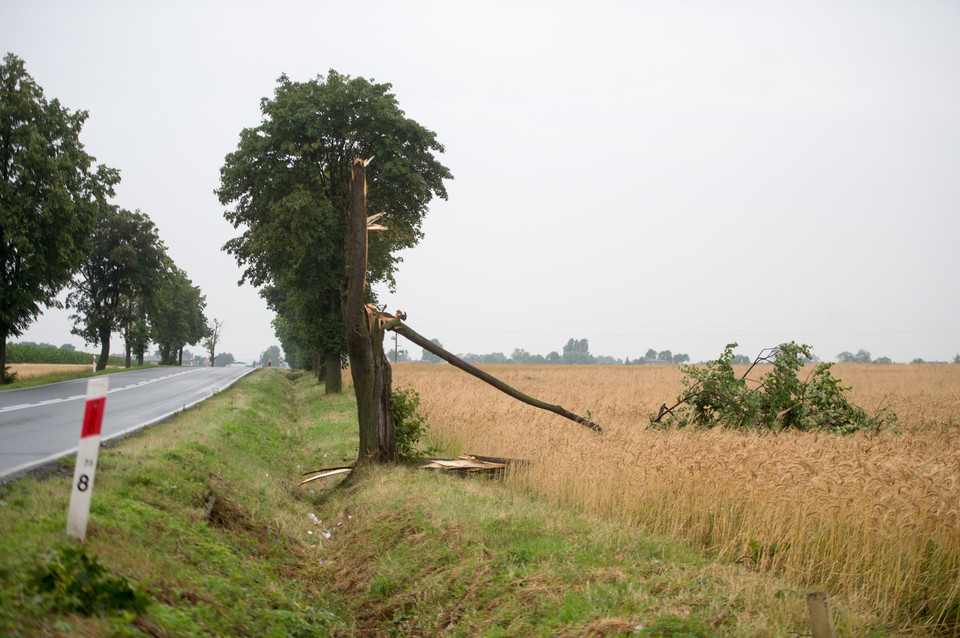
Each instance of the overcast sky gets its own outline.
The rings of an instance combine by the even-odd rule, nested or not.
[[[0,49],[19,55],[48,98],[91,113],[81,135],[88,152],[122,173],[115,204],[149,214],[174,260],[207,295],[207,317],[225,320],[221,350],[250,361],[276,342],[265,305],[221,246],[235,234],[214,194],[225,155],[236,148],[241,129],[260,124],[259,99],[271,96],[280,74],[304,82],[330,70],[390,83],[405,114],[437,133],[447,152],[440,159],[454,174],[447,201],[432,204],[420,246],[404,254],[396,294],[382,296],[389,310],[407,310],[411,327],[455,352],[560,351],[569,338],[588,338],[592,354],[636,358],[651,348],[688,353],[694,361],[715,358],[727,342],[738,341],[743,355],[790,340],[811,344],[824,361],[861,349],[899,361],[953,359],[960,344],[960,2],[772,2],[272,2],[68,2],[1,0]],[[84,345],[70,334],[67,313],[49,310],[21,339]]]

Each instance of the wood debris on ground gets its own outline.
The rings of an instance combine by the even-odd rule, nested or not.
[[[507,467],[508,459],[496,459],[472,456],[470,455],[461,455],[454,459],[435,459],[428,463],[419,467],[422,469],[427,469],[447,471],[472,472],[503,470]]]

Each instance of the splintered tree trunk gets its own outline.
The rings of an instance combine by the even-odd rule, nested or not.
[[[395,426],[390,408],[391,386],[391,370],[382,346],[384,334],[375,315],[371,314],[364,302],[367,261],[367,225],[365,169],[369,161],[358,160],[353,162],[347,227],[347,275],[342,304],[347,346],[358,409],[360,444],[358,462],[388,463],[397,461],[399,457],[396,443]]]

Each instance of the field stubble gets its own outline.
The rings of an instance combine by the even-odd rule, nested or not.
[[[815,433],[756,434],[718,430],[652,430],[646,424],[664,401],[669,405],[682,390],[680,371],[675,367],[551,366],[485,366],[491,373],[528,394],[590,417],[605,428],[599,436],[552,414],[519,403],[450,366],[400,365],[394,369],[395,386],[416,388],[431,425],[431,438],[447,450],[533,460],[530,468],[512,478],[551,499],[624,520],[647,530],[668,534],[714,554],[744,563],[750,568],[769,569],[810,586],[825,586],[849,608],[875,616],[905,633],[960,635],[960,365],[837,365],[831,371],[848,387],[850,400],[871,412],[888,405],[899,417],[900,434],[838,436]]]

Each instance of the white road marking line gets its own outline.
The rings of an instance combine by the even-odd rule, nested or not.
[[[28,408],[36,407],[77,400],[84,399],[86,395],[81,394],[67,397],[46,400],[35,403],[14,405],[0,408],[0,414]],[[111,394],[169,379],[181,375],[199,371],[200,367],[195,369],[178,372],[133,384],[109,390],[109,394]]]

